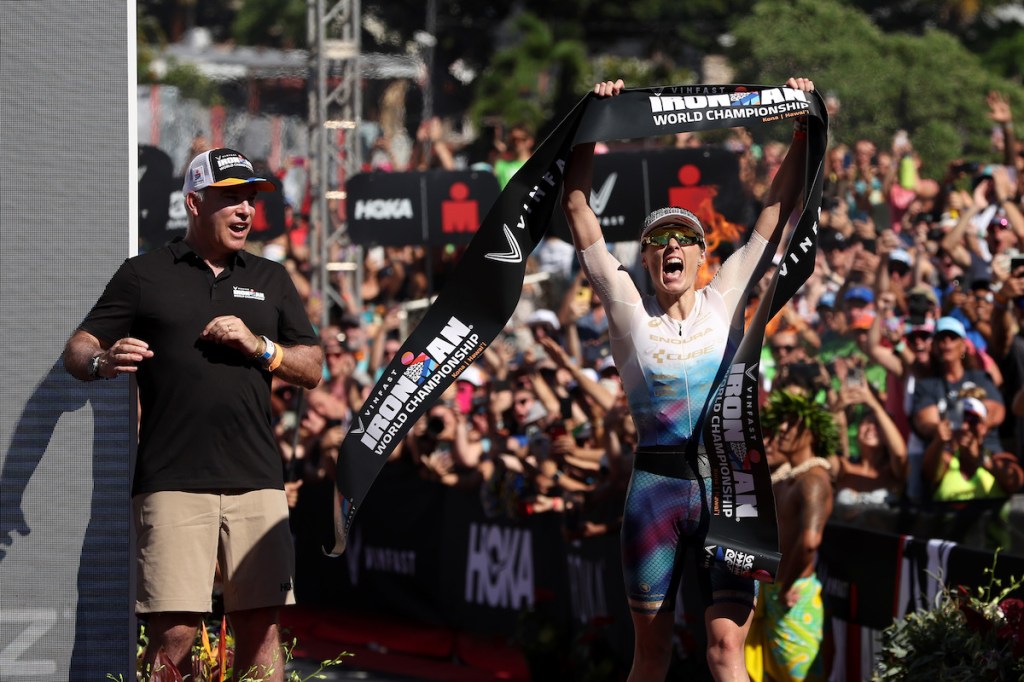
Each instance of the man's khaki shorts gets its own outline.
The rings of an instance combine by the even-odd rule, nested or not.
[[[284,490],[265,490],[233,492],[189,492],[169,491],[141,494],[132,498],[137,538],[137,613],[172,612],[211,612],[215,569],[220,564],[225,612],[293,604],[294,550],[288,522],[288,510]]]

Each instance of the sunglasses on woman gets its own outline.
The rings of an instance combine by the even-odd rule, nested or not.
[[[671,239],[675,239],[680,246],[685,246],[703,243],[702,238],[693,231],[668,228],[653,231],[641,240],[641,244],[644,246],[652,244],[662,247],[667,245]]]

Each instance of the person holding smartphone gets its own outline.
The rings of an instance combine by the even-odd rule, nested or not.
[[[962,390],[966,388],[977,388],[982,392],[979,398],[985,407],[985,417],[988,427],[985,433],[986,447],[993,451],[1002,450],[997,434],[997,429],[1005,417],[1005,404],[1001,394],[989,376],[983,369],[977,353],[967,347],[965,328],[960,321],[950,317],[942,317],[936,324],[931,354],[930,375],[922,379],[915,393],[912,417],[913,428],[926,443],[932,441],[942,421],[948,419],[951,410],[955,408]],[[934,481],[925,475],[925,483],[929,485]]]
[[[938,425],[925,455],[924,470],[926,478],[934,487],[933,499],[940,501],[958,501],[1008,497],[1024,487],[1024,472],[1014,456],[998,449],[993,450],[987,438],[989,427],[988,411],[985,404],[979,397],[985,395],[978,389],[969,389],[956,398],[956,407]]]

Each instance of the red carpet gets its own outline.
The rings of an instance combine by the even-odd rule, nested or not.
[[[355,656],[346,660],[359,669],[410,677],[414,679],[447,682],[480,682],[493,681],[529,682],[530,675],[523,655],[503,638],[456,632],[447,629],[411,623],[381,616],[312,608],[308,606],[294,606],[282,611],[282,623],[286,639],[297,639],[294,657],[321,660],[332,658],[345,651]]]

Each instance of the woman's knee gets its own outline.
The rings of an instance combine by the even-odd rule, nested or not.
[[[670,611],[661,613],[654,617],[644,614],[633,613],[634,634],[634,666],[639,664],[645,667],[667,670],[671,658],[672,648],[672,629],[674,621],[673,615]]]
[[[713,637],[709,635],[707,651],[708,663],[713,667],[720,666],[729,662],[744,659],[745,631],[737,630],[726,632]]]
[[[707,654],[709,665],[721,665],[743,659],[745,642],[753,610],[745,605],[733,604],[726,605],[715,605],[708,610],[706,622],[708,642]]]

